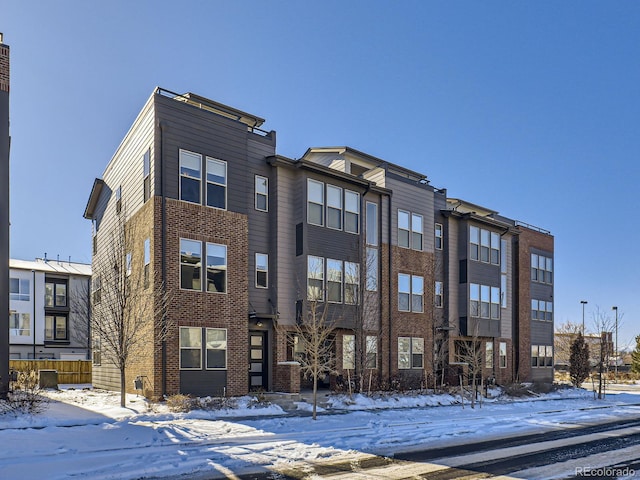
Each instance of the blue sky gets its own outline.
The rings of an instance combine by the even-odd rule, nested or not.
[[[620,306],[620,347],[640,333],[640,310],[638,198],[640,137],[640,1],[618,1],[340,1],[304,2],[292,1],[62,1],[0,0],[0,29],[11,48],[11,257],[25,259],[44,256],[90,262],[90,224],[82,216],[94,178],[99,176],[155,85],[177,92],[191,91],[268,119],[263,127],[278,131],[278,153],[296,159],[310,146],[346,145],[428,175],[434,186],[448,188],[448,193],[550,231],[555,237],[555,324],[583,321],[580,300],[586,300],[587,327],[597,306],[610,316],[612,304]]]

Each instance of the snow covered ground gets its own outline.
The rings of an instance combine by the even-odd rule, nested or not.
[[[473,409],[467,404],[462,409],[455,397],[444,395],[394,396],[374,399],[366,396],[334,397],[315,422],[308,414],[309,404],[298,404],[298,413],[286,412],[276,405],[254,405],[247,396],[239,399],[237,408],[214,411],[192,411],[188,413],[171,413],[165,405],[150,405],[141,397],[129,395],[126,409],[119,407],[119,393],[64,387],[59,391],[46,391],[50,401],[45,412],[35,415],[0,415],[0,476],[4,479],[60,479],[72,477],[96,479],[130,479],[159,477],[210,478],[253,472],[285,472],[308,463],[337,462],[359,462],[376,455],[391,455],[395,452],[443,446],[504,436],[578,426],[609,420],[640,416],[640,385],[620,386],[604,400],[595,400],[591,391],[568,389],[533,398],[515,399],[500,397]]]

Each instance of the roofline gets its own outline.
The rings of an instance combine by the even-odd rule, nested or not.
[[[93,185],[83,216],[85,218],[91,220],[94,218],[95,210],[100,195],[105,183],[101,178],[96,178]]]

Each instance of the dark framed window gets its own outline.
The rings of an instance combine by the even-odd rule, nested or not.
[[[45,315],[45,341],[64,341],[68,340],[68,334],[67,315],[62,314],[50,315]]]
[[[45,307],[67,307],[67,281],[62,279],[47,279],[45,282]]]
[[[151,195],[150,174],[150,148],[143,154],[143,202],[145,202],[149,199]]]

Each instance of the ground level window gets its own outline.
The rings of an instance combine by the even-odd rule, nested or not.
[[[202,363],[202,357],[201,353],[202,345],[202,329],[198,327],[180,327],[180,369],[201,369]]]
[[[227,363],[227,330],[219,328],[206,328],[206,355],[207,369],[226,369]]]
[[[355,335],[343,335],[343,369],[355,369]]]
[[[506,342],[500,342],[499,349],[499,356],[500,368],[506,368],[507,364],[507,347]]]
[[[406,369],[423,368],[424,352],[424,338],[408,337],[398,337],[398,369]]]

